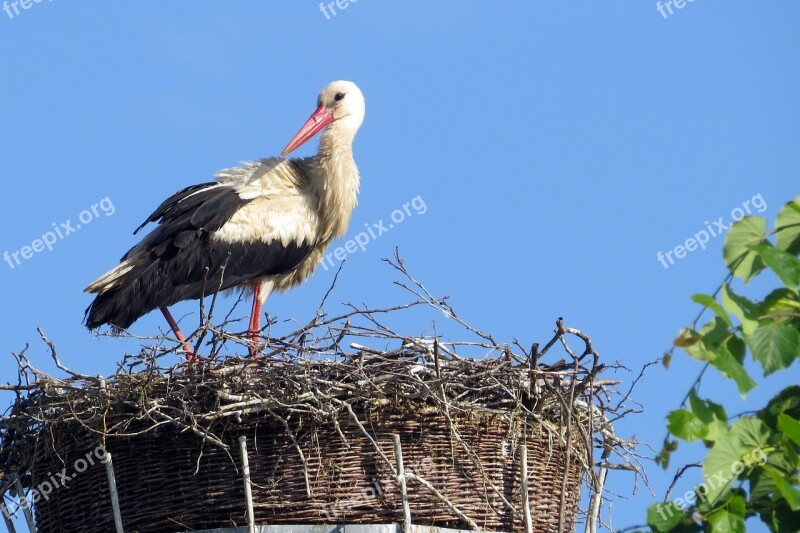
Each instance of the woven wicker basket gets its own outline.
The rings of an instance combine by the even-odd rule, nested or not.
[[[246,525],[245,500],[237,440],[241,435],[247,438],[256,524],[380,524],[404,521],[400,489],[389,464],[378,452],[374,443],[394,462],[393,434],[400,434],[405,469],[427,480],[456,507],[482,529],[493,531],[524,531],[521,493],[521,428],[527,427],[527,438],[530,502],[535,532],[557,532],[562,505],[568,532],[574,528],[583,463],[573,457],[565,474],[566,452],[556,432],[537,422],[518,420],[511,413],[468,415],[452,419],[452,427],[444,416],[408,405],[402,410],[355,408],[361,427],[345,417],[322,422],[314,418],[290,422],[295,443],[283,423],[265,413],[247,416],[217,432],[229,446],[229,451],[205,443],[197,434],[168,425],[136,435],[137,427],[128,427],[123,435],[107,435],[105,446],[112,456],[125,532],[172,532]],[[31,484],[37,487],[65,468],[70,482],[35,503],[39,533],[106,533],[114,530],[106,468],[99,460],[88,466],[79,461],[99,445],[99,435],[74,422],[53,424],[40,434]],[[412,522],[425,525],[464,528],[465,523],[432,491],[410,479],[408,489]],[[106,418],[106,423],[126,415],[119,413]],[[566,475],[566,492],[562,503],[562,482]],[[82,472],[70,474],[77,463]],[[514,505],[511,511],[502,499]],[[365,428],[375,443],[364,435]]]

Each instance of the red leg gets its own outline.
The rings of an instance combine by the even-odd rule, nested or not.
[[[262,303],[260,298],[261,292],[261,285],[257,284],[254,288],[254,294],[250,320],[247,337],[250,344],[249,349],[250,356],[254,358],[258,357],[259,348],[260,348],[258,343],[260,330],[260,318],[262,307]]]
[[[193,363],[195,354],[193,350],[186,341],[185,335],[183,334],[167,307],[161,307],[160,309],[178,340],[183,345],[186,355],[187,363]]]

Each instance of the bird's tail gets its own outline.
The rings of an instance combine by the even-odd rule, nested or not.
[[[125,329],[136,319],[125,319],[125,301],[130,295],[126,293],[126,275],[135,267],[126,260],[114,268],[97,279],[85,288],[85,292],[97,294],[97,298],[86,308],[84,322],[87,328],[94,329],[106,324]]]
[[[123,282],[125,275],[133,269],[133,265],[128,261],[124,261],[118,265],[118,266],[104,274],[89,285],[84,290],[85,292],[99,294],[109,291],[118,286]]]
[[[153,282],[157,277],[148,272],[147,265],[137,262],[135,257],[124,261],[116,267],[103,275],[86,287],[85,292],[97,294],[96,298],[86,309],[84,322],[87,328],[94,329],[108,323],[117,328],[126,329],[141,316],[162,305],[169,305],[174,302],[161,301],[161,291],[143,291],[143,283]]]

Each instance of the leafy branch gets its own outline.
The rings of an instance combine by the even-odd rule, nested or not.
[[[800,196],[782,207],[772,231],[767,232],[767,219],[754,216],[745,217],[731,227],[723,248],[723,255],[729,274],[714,294],[695,294],[691,299],[704,307],[690,326],[682,330],[663,360],[667,367],[676,347],[682,349],[691,357],[706,364],[679,407],[667,416],[667,437],[656,461],[666,469],[679,441],[702,441],[709,450],[702,466],[703,481],[681,497],[655,504],[648,509],[647,520],[650,530],[661,533],[718,532],[745,532],[745,519],[757,516],[775,533],[784,533],[800,531],[800,398],[800,386],[792,385],[779,392],[761,409],[731,420],[722,405],[699,395],[700,383],[710,367],[733,381],[743,399],[758,384],[744,367],[747,354],[762,367],[765,376],[790,368],[800,355]],[[765,272],[772,272],[781,284],[758,301],[749,299],[733,289],[736,278],[745,284]],[[701,319],[710,313],[712,317],[700,327]],[[675,475],[677,480],[686,468]]]

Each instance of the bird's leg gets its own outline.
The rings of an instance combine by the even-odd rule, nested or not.
[[[260,350],[259,338],[260,328],[260,317],[263,303],[260,298],[261,294],[261,283],[255,285],[254,290],[254,294],[250,320],[247,337],[249,342],[249,353],[251,357],[256,358]]]
[[[186,355],[187,363],[192,364],[195,357],[194,351],[191,346],[187,342],[185,336],[180,329],[177,323],[169,311],[167,307],[161,307],[160,309],[178,340],[183,345]]]

